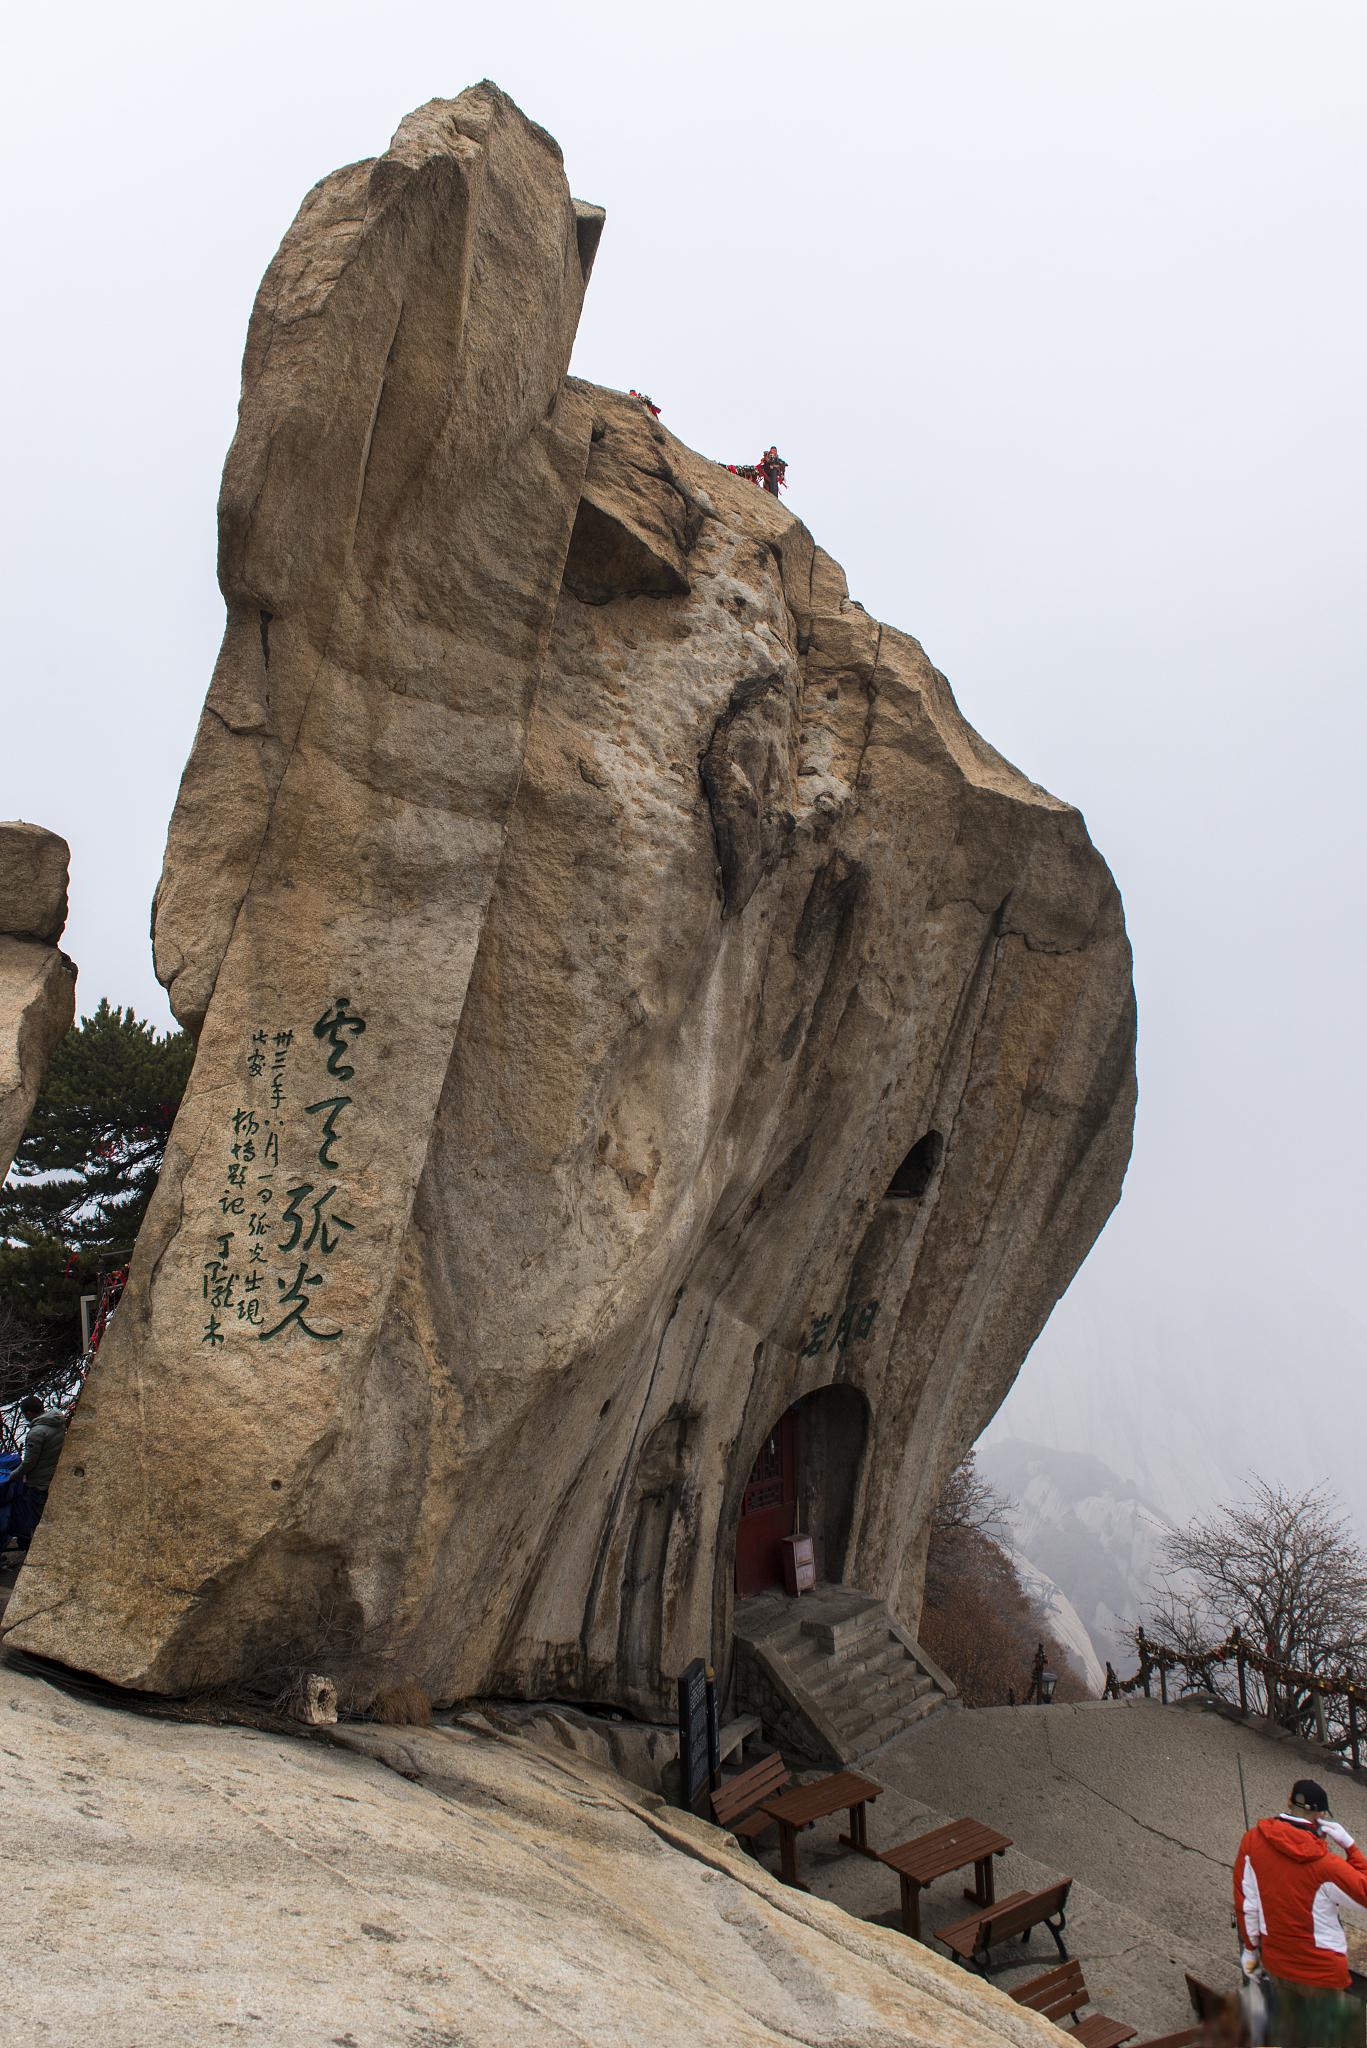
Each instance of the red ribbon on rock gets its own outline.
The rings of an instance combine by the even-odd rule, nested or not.
[[[771,446],[756,464],[725,464],[729,472],[756,483],[775,497],[786,485],[787,461],[778,454],[776,447]]]

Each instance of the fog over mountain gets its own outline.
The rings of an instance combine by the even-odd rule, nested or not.
[[[1100,1693],[1104,1682],[1104,1672],[1089,1630],[1072,1603],[1053,1580],[1014,1545],[1008,1545],[1009,1553],[1024,1590],[1037,1606],[1050,1633],[1069,1653],[1078,1670],[1095,1692]]]
[[[1367,1323],[1329,1295],[1270,1237],[1249,1226],[1248,1255],[1232,1263],[1227,1233],[1196,1216],[1148,1228],[1140,1199],[1131,1224],[1121,1210],[1050,1321],[979,1447],[982,1472],[1015,1504],[1011,1535],[1031,1564],[1055,1581],[1081,1615],[1099,1655],[1127,1674],[1135,1659],[1120,1630],[1138,1619],[1153,1587],[1164,1522],[1181,1523],[1235,1498],[1251,1473],[1299,1490],[1326,1481],[1338,1494],[1360,1535],[1367,1536],[1367,1478],[1362,1459]]]
[[[1098,1692],[1102,1687],[1104,1662],[1111,1661],[1122,1676],[1130,1675],[1136,1660],[1131,1631],[1143,1614],[1160,1575],[1162,1543],[1168,1525],[1121,1476],[1091,1456],[1006,1437],[985,1446],[980,1459],[982,1472],[1012,1504],[1006,1524],[1021,1577],[1049,1615],[1056,1635],[1073,1651]],[[1079,1633],[1086,1648],[1078,1650]]]

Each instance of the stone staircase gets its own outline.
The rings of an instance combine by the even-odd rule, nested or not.
[[[956,1689],[883,1603],[851,1587],[821,1586],[799,1599],[772,1592],[738,1603],[735,1618],[737,1700],[760,1715],[767,1734],[786,1754],[818,1764],[850,1765],[866,1757],[925,1716],[956,1701]]]

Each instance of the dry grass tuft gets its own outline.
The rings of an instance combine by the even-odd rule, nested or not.
[[[430,1725],[432,1720],[431,1701],[423,1687],[414,1680],[401,1680],[379,1689],[365,1710],[364,1719],[388,1725]]]

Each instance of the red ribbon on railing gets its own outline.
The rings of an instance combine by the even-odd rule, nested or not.
[[[1247,1645],[1236,1630],[1222,1643],[1201,1651],[1181,1652],[1165,1644],[1152,1642],[1140,1629],[1134,1636],[1141,1658],[1140,1669],[1129,1679],[1121,1681],[1108,1663],[1104,1697],[1118,1697],[1141,1688],[1149,1671],[1183,1666],[1189,1673],[1207,1671],[1212,1664],[1227,1663],[1241,1656],[1245,1665],[1276,1682],[1330,1697],[1344,1696],[1359,1699],[1366,1696],[1361,1682],[1344,1673],[1325,1677],[1282,1663]]]

